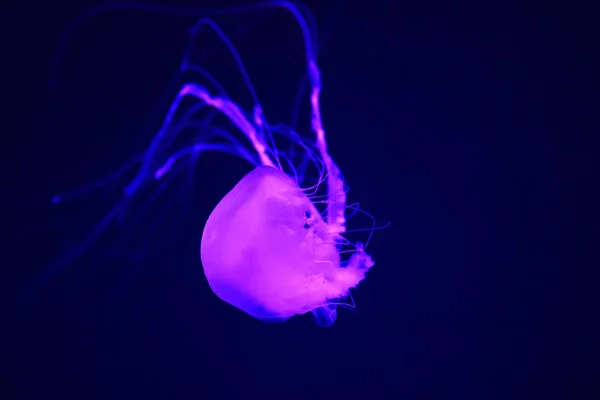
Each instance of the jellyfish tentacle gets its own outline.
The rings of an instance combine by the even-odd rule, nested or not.
[[[248,138],[258,154],[262,165],[275,166],[267,153],[267,147],[262,138],[258,135],[255,127],[244,115],[238,106],[230,100],[216,96],[211,96],[206,89],[200,86],[191,84],[186,84],[180,92],[180,96],[184,96],[188,94],[194,95],[206,103],[216,108],[228,117]]]

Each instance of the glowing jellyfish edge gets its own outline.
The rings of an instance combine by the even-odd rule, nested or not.
[[[285,320],[295,315],[313,311],[319,326],[331,326],[337,317],[334,300],[343,297],[363,279],[367,270],[374,263],[359,247],[345,266],[341,266],[336,244],[336,234],[332,234],[316,209],[307,196],[290,177],[278,169],[268,166],[259,166],[245,176],[217,205],[205,225],[201,241],[201,259],[205,274],[212,290],[221,299],[258,319],[276,321]]]

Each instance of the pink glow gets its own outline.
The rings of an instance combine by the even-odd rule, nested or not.
[[[201,258],[205,274],[214,293],[228,303],[259,319],[285,319],[314,310],[328,304],[334,304],[333,300],[343,297],[363,279],[366,272],[373,264],[369,256],[359,249],[353,256],[347,266],[341,267],[335,240],[336,234],[332,233],[304,192],[297,185],[294,181],[278,169],[267,166],[259,166],[249,173],[224,197],[211,214],[205,226],[201,243]],[[326,324],[333,324],[336,309],[332,309],[331,321]]]

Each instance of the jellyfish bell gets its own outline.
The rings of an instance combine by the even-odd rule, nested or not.
[[[370,257],[361,251],[356,252],[345,267],[340,265],[337,234],[331,231],[303,190],[299,188],[295,181],[280,170],[270,166],[259,166],[245,176],[220,202],[209,217],[204,229],[201,241],[201,259],[206,277],[213,292],[223,300],[256,318],[270,321],[287,319],[293,316],[313,311],[319,325],[330,326],[336,319],[335,300],[343,297],[364,278],[367,269],[373,265]]]

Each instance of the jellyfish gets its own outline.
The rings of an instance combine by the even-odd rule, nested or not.
[[[320,107],[321,73],[317,64],[315,23],[308,11],[299,5],[284,1],[275,1],[256,6],[224,9],[204,14],[191,29],[192,42],[200,31],[208,29],[216,33],[234,60],[251,94],[254,105],[246,109],[228,95],[224,86],[211,76],[209,71],[191,61],[190,50],[184,55],[181,72],[193,71],[207,83],[191,80],[181,82],[160,127],[144,151],[113,174],[67,194],[54,196],[51,203],[58,204],[115,182],[133,171],[132,178],[123,184],[120,197],[77,247],[45,269],[45,280],[55,275],[80,256],[113,224],[127,225],[130,209],[135,206],[135,199],[160,190],[168,190],[169,179],[194,165],[199,156],[207,152],[226,154],[246,161],[251,169],[216,205],[205,223],[198,242],[200,263],[209,286],[216,296],[232,306],[261,321],[282,322],[294,316],[311,313],[318,326],[329,327],[337,320],[337,306],[354,306],[353,301],[345,302],[373,265],[373,260],[366,252],[366,243],[352,242],[345,237],[348,210],[357,211],[356,207],[347,205],[347,189],[340,169],[329,153]],[[299,89],[309,103],[310,131],[301,134],[292,126],[269,121],[240,56],[230,39],[214,20],[215,16],[247,12],[260,8],[281,8],[296,20],[304,45],[305,73],[307,84]],[[193,11],[149,6],[143,10],[190,15]],[[184,131],[192,129],[196,134],[185,145],[172,149]],[[227,128],[215,122],[217,114],[226,119]],[[131,6],[109,5],[103,8]]]

